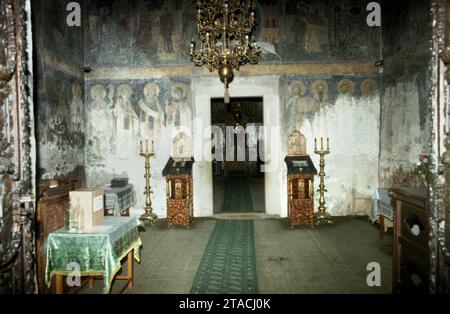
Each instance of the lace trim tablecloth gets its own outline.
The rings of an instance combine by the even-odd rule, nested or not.
[[[386,219],[393,221],[393,209],[391,205],[391,199],[388,194],[388,188],[377,188],[372,196],[373,200],[373,206],[371,216],[370,218],[372,222],[378,221],[381,213]]]

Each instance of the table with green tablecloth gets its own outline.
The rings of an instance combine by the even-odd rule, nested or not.
[[[51,285],[52,278],[55,274],[57,278],[56,287],[57,292],[62,292],[62,276],[74,275],[74,270],[73,265],[77,266],[80,276],[103,276],[103,289],[104,293],[109,293],[113,279],[125,279],[129,280],[128,287],[132,287],[132,272],[133,256],[139,263],[140,259],[139,249],[142,244],[138,230],[139,220],[134,217],[105,217],[101,223],[93,226],[91,231],[87,232],[81,232],[73,231],[63,228],[51,233],[48,238],[46,246],[47,257],[46,274],[45,278],[47,285]],[[119,278],[116,274],[121,268],[121,260],[128,255],[128,276]]]

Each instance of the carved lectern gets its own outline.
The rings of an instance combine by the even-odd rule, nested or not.
[[[190,228],[193,217],[193,187],[192,166],[194,162],[194,158],[174,159],[171,157],[168,161],[163,171],[163,175],[166,179],[166,194],[167,216],[167,227],[170,228],[173,224],[183,225]]]
[[[314,176],[317,175],[317,171],[310,157],[306,153],[306,138],[298,131],[294,131],[289,138],[289,145],[288,156],[284,159],[287,165],[288,189],[288,216],[290,227],[292,228],[296,225],[308,225],[312,228],[314,228]]]

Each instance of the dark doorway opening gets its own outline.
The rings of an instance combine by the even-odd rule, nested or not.
[[[262,142],[259,128],[263,125],[263,99],[259,97],[249,98],[231,98],[230,103],[225,105],[223,98],[211,99],[211,118],[213,129],[212,141],[213,145],[212,151],[213,159],[212,165],[213,169],[214,213],[265,213],[264,180],[264,174],[261,170],[262,160]]]

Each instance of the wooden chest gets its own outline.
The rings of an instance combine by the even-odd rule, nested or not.
[[[104,217],[104,194],[102,189],[98,188],[91,189],[82,189],[70,192],[70,199],[69,222],[69,229],[73,230],[89,232],[93,225],[100,223]]]

